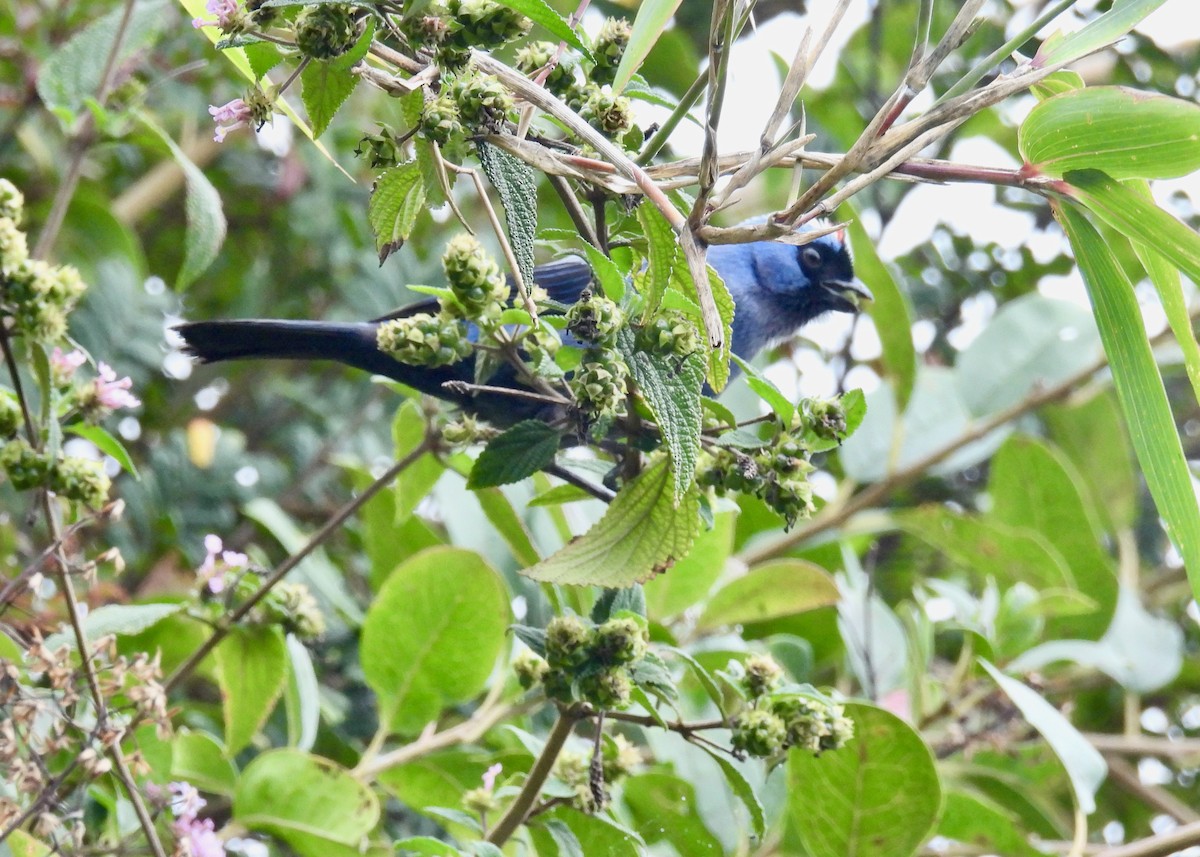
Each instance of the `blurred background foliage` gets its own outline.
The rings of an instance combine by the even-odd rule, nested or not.
[[[154,45],[120,65],[116,106],[103,116],[105,136],[83,159],[83,177],[52,255],[77,266],[93,287],[72,319],[71,337],[133,379],[145,407],[116,426],[142,473],[117,479],[128,513],[110,532],[128,565],[105,599],[130,600],[177,592],[189,585],[209,532],[267,562],[283,555],[394,456],[393,416],[401,400],[391,388],[335,366],[260,363],[193,367],[167,329],[181,318],[254,317],[357,319],[377,316],[413,298],[406,284],[440,284],[439,254],[453,225],[444,206],[421,218],[405,248],[380,265],[365,214],[373,172],[353,152],[380,120],[402,127],[396,105],[361,86],[321,140],[352,181],[280,119],[257,136],[241,133],[214,144],[206,108],[239,96],[244,84],[172,4],[164,4]],[[1045,678],[1047,692],[1066,691],[1081,729],[1111,733],[1129,729],[1200,742],[1200,631],[1181,563],[1169,546],[1135,465],[1111,388],[1103,374],[990,434],[888,494],[885,511],[858,515],[836,540],[824,532],[790,552],[831,572],[862,565],[889,611],[874,631],[876,649],[929,647],[929,663],[948,671],[967,636],[1007,663],[1044,638],[1098,640],[1116,608],[1118,580],[1131,586],[1147,609],[1183,631],[1182,639],[1137,635],[1124,642],[1144,649],[1134,661],[1176,658],[1178,673],[1135,703],[1133,723],[1123,689],[1080,663]],[[984,418],[1095,363],[1102,352],[1060,230],[1042,201],[1022,191],[981,186],[965,194],[883,180],[853,200],[859,216],[910,303],[921,367],[899,450],[880,383],[878,334],[870,317],[824,322],[761,363],[789,396],[863,387],[871,404],[868,421],[842,452],[826,455],[814,482],[828,499],[848,480],[869,484],[968,432]],[[550,614],[539,588],[514,573],[518,563],[458,474],[446,472],[398,532],[381,534],[395,499],[382,496],[298,572],[316,588],[332,627],[316,653],[325,715],[314,750],[349,765],[374,726],[356,656],[355,618],[390,567],[422,547],[444,541],[478,550],[502,571],[531,624]],[[0,14],[0,173],[26,192],[29,224],[42,223],[74,146],[58,117],[39,105],[37,70],[69,36],[117,5],[111,0],[8,0]],[[824,83],[802,92],[804,115],[816,151],[844,151],[902,76],[911,53],[916,0],[852,4],[860,24],[834,57]],[[1026,830],[1057,841],[1070,833],[1063,801],[1039,779],[1058,776],[1033,744],[1003,756],[972,730],[975,712],[939,732],[925,736],[940,756],[970,749],[943,824],[1001,805]],[[756,641],[768,642],[797,678],[842,686],[879,699],[901,690],[936,695],[937,670],[913,685],[901,662],[860,688],[843,668],[852,634],[830,608],[773,612],[743,622],[741,634],[707,639],[698,657],[715,669]],[[1200,71],[1200,34],[1164,46],[1139,30],[1077,66],[1089,83],[1119,83],[1194,100]],[[1111,777],[1092,828],[1113,839],[1146,835],[1168,809],[1145,798],[1146,788],[1200,806],[1195,756],[1145,754],[1131,786]],[[159,141],[133,118],[136,109],[166,128],[220,192],[229,230],[217,261],[184,293],[170,287],[182,262],[187,215],[182,177]],[[711,587],[722,568],[704,569],[703,547],[726,540],[716,555],[754,549],[780,522],[755,500],[745,501],[740,515],[705,536],[697,554],[647,590],[658,636],[680,633],[665,621],[705,597],[672,590],[692,573]],[[677,98],[699,74],[709,21],[708,4],[687,1],[641,70],[646,79]],[[1017,165],[1016,125],[1033,100],[1024,96],[972,118],[928,155]],[[1043,4],[996,1],[975,36],[939,71],[930,88],[940,93]],[[1187,455],[1200,456],[1200,417],[1177,353],[1165,347],[1159,354]],[[694,789],[714,848],[732,853],[723,798],[687,771],[687,759],[664,745],[654,747]],[[724,223],[783,206],[797,176],[778,169],[744,192]],[[804,3],[764,3],[748,44],[761,54],[767,32],[802,34]],[[508,489],[538,545],[552,548],[559,538],[560,512],[523,506],[529,488]],[[164,646],[168,668],[197,643],[181,624],[165,623],[131,644]],[[2,545],[24,545],[21,500],[4,486]],[[1054,578],[1046,563],[1067,565],[1080,589],[1024,592],[1015,581]],[[1196,182],[1160,191],[1170,209],[1196,227]],[[539,226],[572,228],[556,196],[546,193]],[[1137,286],[1151,334],[1164,327],[1152,288]],[[1034,528],[1052,546],[1051,559],[1011,536],[1016,527]],[[759,403],[738,381],[724,399],[744,416]],[[598,513],[590,501],[561,512],[577,533]],[[931,618],[955,609],[956,620],[921,638],[918,608]],[[731,92],[776,91],[778,79],[737,80]],[[195,726],[219,723],[219,711],[198,705],[185,716]],[[429,831],[432,825],[394,808],[398,829]],[[957,4],[935,2],[933,31],[945,29]],[[477,782],[483,762],[461,760],[461,785]],[[1018,239],[988,240],[1016,216]],[[685,133],[665,157],[696,154]],[[595,13],[632,14],[626,4],[599,2]],[[1122,260],[1137,282],[1143,279],[1133,257]],[[1064,609],[1081,592],[1095,603]],[[1083,17],[1111,5],[1084,2]],[[395,790],[420,789],[415,773]],[[565,15],[576,3],[550,0]],[[798,847],[787,833],[779,854]]]

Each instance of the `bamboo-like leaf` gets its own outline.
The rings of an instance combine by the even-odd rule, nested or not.
[[[620,92],[639,68],[663,32],[682,0],[643,0],[638,9],[630,38],[617,69],[612,88],[614,92]]]
[[[1110,360],[1115,387],[1128,424],[1133,444],[1151,493],[1168,532],[1183,557],[1194,594],[1200,595],[1200,509],[1163,385],[1131,285],[1101,236],[1079,211],[1057,200],[1052,207],[1068,235],[1091,299],[1104,346]],[[1165,236],[1154,245],[1161,251],[1170,239]]]
[[[1034,65],[1041,67],[1074,60],[1109,44],[1125,35],[1138,23],[1163,4],[1166,0],[1115,0],[1110,10],[1077,31],[1067,36],[1055,35],[1045,41],[1035,56]]]

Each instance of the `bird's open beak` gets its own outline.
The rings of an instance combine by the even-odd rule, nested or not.
[[[869,288],[858,278],[848,281],[827,281],[820,284],[834,297],[834,309],[846,312],[855,312],[861,309],[861,303],[873,301],[874,297]]]

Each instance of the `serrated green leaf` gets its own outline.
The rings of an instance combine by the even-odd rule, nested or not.
[[[225,752],[232,758],[251,741],[272,711],[283,690],[286,679],[287,652],[282,633],[276,627],[260,627],[248,628],[234,627],[214,650],[225,725]]]
[[[701,353],[697,352],[683,357],[653,355],[635,347],[635,334],[627,328],[620,332],[619,345],[636,383],[654,417],[671,457],[674,480],[674,497],[678,501],[693,483],[699,450],[703,413],[699,400],[705,374],[705,362]]]
[[[543,0],[496,0],[501,4],[523,15],[542,27],[558,39],[565,42],[591,60],[591,52],[564,18]]]
[[[355,45],[344,54],[328,61],[310,61],[299,75],[302,86],[301,98],[311,123],[314,137],[318,137],[326,130],[337,111],[355,89],[361,79],[359,75],[352,74],[351,69],[361,61],[370,47],[374,31],[374,20],[368,17],[367,24]]]
[[[1200,105],[1168,96],[1107,85],[1069,91],[1038,103],[1020,126],[1017,145],[1027,165],[1041,175],[1060,177],[1072,170],[1099,170],[1116,179],[1136,178],[1155,179],[1181,177],[1200,169]]]
[[[617,69],[612,87],[613,93],[620,93],[641,65],[667,26],[682,0],[644,0],[639,6],[632,28],[630,39],[623,53]]]
[[[1066,231],[1088,290],[1112,370],[1115,387],[1152,497],[1184,562],[1193,593],[1200,598],[1200,510],[1167,397],[1130,282],[1095,228],[1074,207],[1056,201],[1053,205],[1055,215]],[[1100,173],[1072,174],[1071,184],[1086,183],[1089,188],[1101,191],[1100,196],[1091,195],[1089,201],[1106,206],[1114,200],[1113,186],[1121,187]],[[1139,209],[1148,207],[1189,234],[1193,248],[1200,240],[1188,229],[1130,191],[1136,210],[1113,212],[1105,206],[1105,212],[1122,221],[1138,217]],[[1144,237],[1162,254],[1186,255],[1188,248],[1174,246],[1171,233]],[[1139,233],[1154,226],[1153,217],[1148,223],[1129,223]]]
[[[1039,694],[1018,680],[1005,674],[982,657],[979,662],[997,684],[1020,710],[1028,723],[1043,736],[1065,768],[1072,785],[1078,805],[1083,812],[1089,814],[1096,810],[1095,796],[1107,773],[1107,767],[1102,756],[1059,711]]]
[[[101,452],[113,458],[123,469],[137,480],[141,478],[128,452],[119,440],[101,426],[91,425],[84,423],[77,423],[63,428],[66,432],[81,437],[95,445]]]
[[[1166,0],[1115,0],[1110,10],[1070,35],[1062,36],[1056,35],[1044,41],[1033,60],[1035,67],[1044,67],[1077,59],[1111,43],[1125,35],[1138,23],[1163,4]]]
[[[731,346],[733,338],[732,327],[735,311],[735,304],[729,291],[723,280],[710,264],[707,268],[710,289],[721,320],[723,335],[723,343],[720,349],[709,349],[708,382],[711,388],[719,394],[728,382],[730,375]],[[678,266],[687,271],[686,266]]]
[[[476,489],[513,483],[532,475],[553,461],[562,438],[561,434],[550,425],[536,420],[526,420],[515,425],[488,443],[473,466],[467,484],[467,488]]]
[[[368,221],[375,235],[381,264],[388,256],[402,245],[414,228],[417,216],[424,204],[425,196],[420,167],[416,160],[410,160],[387,170],[377,179],[368,204]]]
[[[625,276],[613,261],[587,242],[583,242],[582,246],[604,295],[615,302],[621,303],[626,290]]]
[[[163,3],[156,0],[136,2],[122,31],[121,24],[125,9],[115,8],[77,32],[50,55],[38,69],[36,88],[39,96],[47,108],[61,116],[72,116],[82,108],[86,101],[95,97],[119,30],[122,38],[116,61],[119,68],[140,55],[146,55],[167,22]]]
[[[641,322],[646,323],[659,309],[681,251],[676,234],[659,209],[652,205],[640,205],[636,210],[638,220],[642,227],[647,243],[647,268],[641,280],[644,305]]]
[[[278,47],[270,42],[260,41],[252,44],[245,45],[242,49],[256,80],[259,80],[283,60],[283,56]]]
[[[810,857],[910,857],[927,838],[937,820],[941,802],[941,787],[933,756],[920,737],[907,723],[888,711],[859,703],[846,704],[845,713],[854,720],[855,735],[846,747],[814,757],[810,752],[793,748],[788,757],[790,816]]]
[[[227,225],[219,193],[203,173],[164,130],[144,114],[139,117],[143,125],[163,142],[184,174],[186,187],[185,210],[187,227],[184,240],[184,258],[174,286],[178,289],[185,288],[197,279],[216,258],[226,235]]]
[[[761,399],[769,405],[783,425],[789,426],[795,414],[795,405],[768,379],[759,374],[757,370],[737,355],[733,354],[732,359],[745,375],[747,384]]]
[[[520,272],[527,288],[532,288],[534,265],[534,245],[537,232],[538,209],[535,173],[530,166],[502,149],[481,141],[476,145],[479,158],[486,175],[499,194],[504,211],[509,241],[520,268]]]
[[[676,505],[674,500],[673,481],[668,459],[665,455],[622,489],[599,521],[586,533],[549,558],[520,573],[533,579],[547,582],[620,588],[644,581],[655,574],[664,572],[677,560],[687,555],[699,529],[699,494],[693,486]]]

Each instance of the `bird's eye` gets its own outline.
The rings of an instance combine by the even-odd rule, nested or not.
[[[823,262],[823,258],[819,250],[813,247],[805,247],[801,249],[800,257],[801,264],[807,269],[814,270],[820,268]]]

